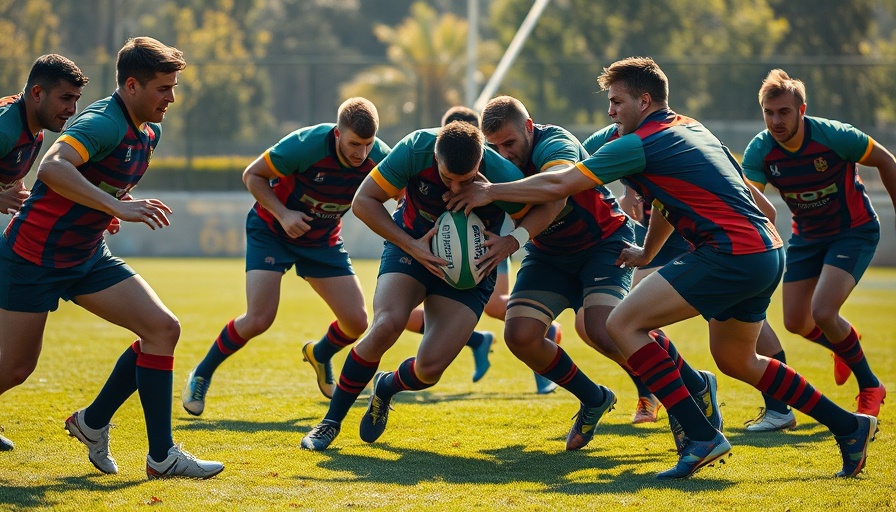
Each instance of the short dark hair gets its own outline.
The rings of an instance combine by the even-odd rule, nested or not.
[[[341,104],[337,111],[337,128],[341,130],[350,130],[355,133],[358,137],[365,139],[375,136],[378,129],[379,120],[378,116],[378,112],[374,104],[370,101],[361,97],[354,97],[346,100]]]
[[[466,174],[473,170],[482,159],[484,151],[484,137],[481,131],[467,122],[459,121],[453,121],[440,130],[435,145],[435,156],[451,174]]]
[[[496,97],[489,101],[484,108],[482,115],[482,129],[485,134],[492,134],[503,128],[507,122],[517,125],[525,124],[530,117],[529,113],[523,104],[517,99],[513,97],[504,95]]]
[[[26,91],[35,85],[39,85],[45,89],[50,90],[63,81],[67,82],[76,87],[83,87],[89,82],[89,78],[82,72],[74,62],[63,56],[56,54],[48,54],[40,57],[36,60],[32,66],[26,82]]]
[[[596,79],[602,90],[607,90],[610,86],[618,83],[627,89],[631,96],[636,97],[647,92],[655,102],[664,103],[668,101],[669,90],[668,79],[657,63],[651,57],[630,57],[615,62],[608,67],[603,68],[603,73]]]
[[[476,111],[468,107],[462,106],[453,106],[446,111],[443,116],[441,122],[441,126],[445,126],[454,121],[459,121],[466,122],[480,129],[480,116]]]
[[[182,71],[186,66],[182,52],[176,48],[167,46],[152,37],[135,37],[128,40],[118,53],[117,60],[117,82],[118,86],[124,86],[128,78],[133,77],[143,86],[154,78],[159,73],[165,74]]]

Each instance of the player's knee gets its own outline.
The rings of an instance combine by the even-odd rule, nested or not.
[[[358,338],[368,329],[368,319],[365,311],[364,314],[355,316],[350,318],[342,319],[338,321],[340,329],[344,332],[345,335],[351,338]]]
[[[525,350],[526,347],[541,341],[542,336],[540,331],[526,328],[525,326],[518,322],[511,320],[505,324],[504,338],[506,343],[512,352],[516,353],[518,351]]]
[[[23,384],[33,372],[36,367],[36,364],[16,366],[9,371],[4,372],[4,375],[0,376],[0,393],[4,392],[12,388]]]
[[[785,315],[783,321],[785,329],[790,333],[803,336],[804,335],[811,331],[813,326],[811,321],[807,321],[807,319],[801,317]]]
[[[240,319],[239,326],[240,335],[248,339],[253,338],[267,331],[272,325],[277,314],[254,314],[252,315],[247,315]]]
[[[813,304],[811,313],[814,323],[819,326],[824,330],[828,325],[836,325],[836,323],[839,318],[839,306],[828,303],[822,303],[818,304]]]
[[[407,324],[407,318],[402,318],[398,315],[384,314],[379,315],[375,315],[371,331],[376,331],[377,337],[396,338],[403,332]]]
[[[433,385],[439,381],[446,368],[444,363],[440,361],[428,361],[417,358],[414,364],[414,371],[416,378],[427,384]]]

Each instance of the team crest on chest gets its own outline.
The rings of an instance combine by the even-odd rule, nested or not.
[[[124,160],[125,163],[129,163],[131,161],[132,157],[132,150],[133,150],[132,146],[128,146],[128,147]]]
[[[23,155],[23,150],[20,150],[17,155],[16,164],[17,164],[21,163]]]
[[[828,168],[828,164],[826,160],[822,157],[817,157],[813,162],[815,168],[817,172],[825,172]]]
[[[426,183],[421,181],[418,186],[418,189],[420,193],[424,195],[428,195],[429,189],[429,185]]]
[[[770,165],[769,167],[770,173],[772,176],[779,177],[781,176],[781,173],[777,165]]]
[[[313,181],[317,183],[321,183],[323,182],[325,177],[323,172],[319,172],[315,177],[313,180]]]

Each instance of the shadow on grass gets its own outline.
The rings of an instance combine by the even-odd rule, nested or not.
[[[648,488],[678,488],[696,491],[722,491],[736,484],[717,478],[718,474],[706,468],[696,480],[670,482],[656,480],[654,472],[645,469],[645,463],[649,464],[668,458],[671,466],[675,459],[664,453],[646,453],[611,456],[602,455],[599,450],[576,452],[548,452],[532,450],[530,446],[516,445],[494,450],[448,455],[413,449],[398,449],[385,444],[376,444],[377,449],[388,453],[389,462],[384,462],[382,454],[361,455],[340,453],[339,449],[322,453],[329,458],[317,463],[318,467],[355,476],[342,478],[306,476],[298,479],[348,483],[359,481],[410,486],[436,481],[452,484],[516,485],[535,484],[534,492],[547,492],[574,495],[590,493],[632,493]]]
[[[59,497],[63,497],[72,490],[82,490],[104,492],[118,491],[139,485],[144,481],[121,481],[109,482],[108,476],[99,474],[67,477],[57,479],[55,483],[44,485],[14,486],[0,478],[0,505],[10,505],[23,508],[69,508],[73,505],[57,501]]]

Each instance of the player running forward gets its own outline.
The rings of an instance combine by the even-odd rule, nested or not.
[[[115,412],[136,390],[139,394],[149,443],[146,470],[148,478],[183,477],[209,478],[224,470],[220,462],[198,460],[173,442],[171,425],[173,353],[180,334],[180,324],[149,285],[120,259],[111,255],[102,237],[114,217],[129,222],[143,222],[153,229],[168,226],[170,209],[158,199],[133,200],[129,193],[143,175],[161,136],[161,122],[174,97],[179,72],[186,66],[180,51],[145,36],[128,40],[117,56],[117,89],[111,96],[94,103],[77,116],[44,156],[31,194],[7,228],[0,244],[0,279],[6,292],[0,296],[0,353],[7,356],[7,347],[18,347],[19,356],[0,370],[0,375],[21,374],[23,368],[33,368],[40,349],[48,312],[57,309],[59,298],[70,300],[99,317],[133,332],[139,337],[119,358],[102,390],[89,406],[73,413],[65,422],[65,429],[88,447],[88,459],[103,473],[117,473],[118,468],[109,451],[109,423]]]
[[[367,328],[367,313],[362,290],[341,237],[341,217],[349,211],[354,193],[373,167],[389,153],[389,147],[377,138],[378,114],[374,104],[363,98],[350,98],[337,109],[337,124],[321,124],[297,130],[289,134],[255,160],[243,173],[243,181],[257,201],[248,214],[247,222],[246,281],[247,311],[226,324],[202,361],[190,372],[182,396],[183,408],[192,415],[202,414],[209,385],[217,367],[252,339],[268,330],[277,315],[282,277],[293,267],[324,300],[336,317],[321,340],[306,343],[302,349],[303,356],[315,370],[319,389],[325,397],[332,398],[334,386],[331,359],[335,353],[354,342]]]
[[[448,208],[469,208],[506,198],[533,203],[551,201],[621,178],[662,215],[652,215],[643,247],[631,247],[621,252],[617,263],[638,267],[651,260],[673,229],[677,229],[695,248],[644,279],[611,313],[606,328],[629,365],[680,424],[683,433],[677,466],[656,475],[661,479],[685,478],[730,453],[731,444],[709,421],[684,382],[675,359],[649,335],[653,329],[702,314],[709,324],[710,350],[720,370],[790,404],[830,428],[840,447],[843,465],[837,476],[855,476],[864,467],[868,445],[877,431],[877,419],[872,416],[851,413],[833,403],[795,371],[781,362],[756,354],[756,342],[772,294],[783,272],[784,252],[778,232],[754,202],[738,164],[724,146],[701,123],[673,112],[668,106],[668,80],[657,64],[650,58],[634,57],[612,63],[598,79],[601,88],[608,91],[609,113],[621,136],[604,144],[586,160],[564,170],[540,174],[512,183],[475,182],[449,199]]]
[[[476,288],[457,290],[444,282],[439,265],[446,262],[429,252],[434,223],[446,209],[444,197],[448,191],[457,192],[470,185],[480,173],[498,182],[523,178],[521,172],[491,149],[486,149],[481,131],[467,123],[453,122],[441,129],[418,130],[405,137],[363,183],[353,202],[355,214],[386,240],[374,297],[374,314],[371,328],[351,351],[342,370],[335,393],[324,419],[303,438],[301,447],[312,450],[325,450],[338,434],[343,420],[352,404],[372,378],[373,388],[360,428],[360,438],[368,443],[377,440],[385,429],[393,396],[398,392],[424,390],[434,385],[462,348],[477,323],[494,285],[496,264],[518,249],[520,244],[514,233],[501,237],[493,234],[506,211],[519,220],[518,225],[531,232],[540,233],[558,213],[561,201],[530,208],[518,203],[503,202],[478,208],[476,212],[489,230],[488,251],[480,262],[487,276]],[[416,356],[405,360],[396,371],[376,373],[381,357],[395,342],[405,327],[410,312],[423,301],[427,325]],[[568,358],[566,372],[577,382],[580,400],[589,408],[606,401],[607,391],[591,382]],[[391,218],[383,203],[402,189],[406,190],[405,199]],[[598,418],[585,427],[591,435]]]
[[[867,268],[877,247],[880,235],[879,221],[857,171],[857,163],[877,168],[892,201],[896,204],[896,159],[887,149],[856,128],[838,121],[806,116],[806,93],[804,83],[775,68],[764,80],[758,95],[767,128],[752,140],[745,151],[743,164],[746,175],[761,191],[769,182],[777,189],[793,215],[793,230],[787,249],[787,269],[783,278],[784,323],[788,331],[800,335],[833,351],[835,362],[835,380],[838,385],[845,383],[851,373],[855,374],[859,390],[857,412],[877,417],[887,391],[871,369],[863,351],[857,331],[841,314],[841,308]]]
[[[0,213],[11,214],[18,212],[29,194],[22,181],[32,167],[42,146],[44,130],[60,132],[66,121],[75,114],[78,100],[81,96],[82,90],[89,80],[72,61],[60,55],[50,54],[39,57],[31,67],[23,92],[17,95],[0,98]],[[34,370],[34,364],[27,364],[28,359],[36,363],[36,354],[21,354],[22,350],[30,353],[34,347],[0,345],[0,394],[23,382]],[[0,451],[13,450],[14,443],[0,434]]]
[[[610,313],[630,290],[633,270],[616,264],[619,253],[634,242],[633,222],[622,212],[611,192],[599,185],[566,198],[564,208],[548,229],[533,238],[526,247],[527,255],[523,261],[509,303],[505,340],[513,353],[542,375],[566,387],[569,376],[563,361],[566,353],[545,337],[545,329],[567,306],[582,312],[585,334],[582,338],[592,347],[631,373],[626,362],[607,333],[606,321]],[[490,145],[520,169],[527,176],[562,169],[588,157],[586,150],[572,134],[560,127],[535,124],[524,105],[511,96],[500,96],[489,101],[483,112],[483,131]],[[695,393],[706,399],[716,424],[721,428],[721,417],[717,408],[709,403],[715,396],[715,377],[707,372],[704,376],[685,365],[681,370],[693,384]],[[583,406],[579,414],[579,421],[605,413],[600,407],[588,409]],[[569,438],[566,449],[578,449],[588,441],[580,438]]]

